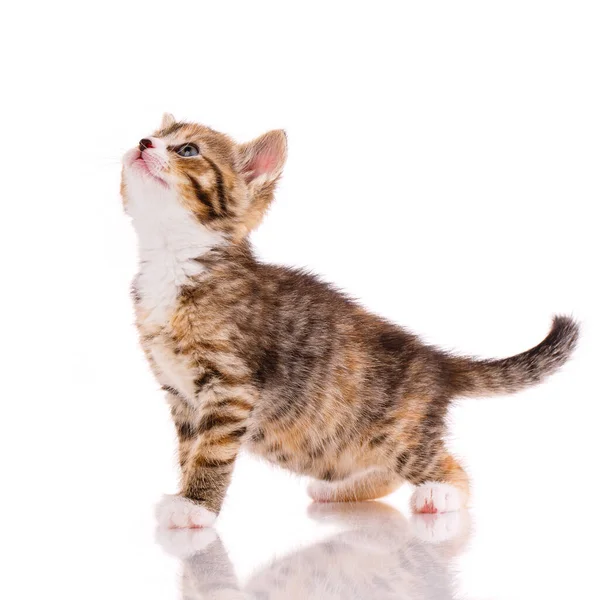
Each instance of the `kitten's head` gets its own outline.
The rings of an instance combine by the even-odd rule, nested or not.
[[[163,218],[174,220],[174,215],[186,213],[206,228],[227,234],[234,240],[242,239],[259,224],[272,200],[276,184],[285,163],[287,146],[285,133],[281,130],[271,131],[248,143],[238,144],[227,136],[199,124],[177,122],[171,114],[165,114],[159,129],[151,135],[141,139],[138,146],[124,155],[121,188],[125,209],[135,219],[146,219],[148,210],[164,213]]]

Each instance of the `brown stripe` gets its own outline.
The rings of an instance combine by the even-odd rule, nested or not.
[[[325,481],[330,482],[334,481],[339,478],[336,474],[332,469],[327,469],[323,474],[321,478],[321,479]]]
[[[192,185],[194,189],[195,194],[198,200],[205,206],[209,209],[209,217],[212,219],[216,219],[219,215],[212,204],[211,200],[210,195],[205,192],[195,178],[188,174],[186,174]]]
[[[256,443],[262,442],[265,438],[265,434],[263,430],[259,429],[253,433],[252,437],[252,441]]]
[[[374,437],[370,440],[369,445],[372,449],[386,442],[388,438],[389,437],[385,434],[381,434]]]
[[[397,456],[396,461],[396,472],[400,475],[402,475],[410,457],[409,452],[403,452]]]
[[[207,367],[202,375],[202,376],[194,380],[195,392],[197,396],[205,387],[207,387],[211,382],[212,384],[216,379],[217,381],[221,379],[219,373]]]
[[[253,406],[245,401],[240,399],[226,399],[217,403],[216,406],[218,408],[223,408],[232,407],[247,411],[252,411]]]
[[[244,427],[240,427],[242,428],[237,429],[232,432],[228,434],[230,438],[238,439],[244,436],[248,428]]]
[[[196,467],[203,468],[221,468],[229,466],[235,461],[235,457],[233,458],[222,460],[215,459],[211,459],[204,457],[200,456],[195,458],[194,462]]]
[[[180,423],[175,423],[177,430],[178,437],[182,440],[188,440],[193,438],[197,436],[198,432],[196,428],[192,424],[188,422],[184,422]]]
[[[222,173],[216,164],[208,157],[203,155],[203,157],[209,164],[212,168],[215,174],[217,190],[217,195],[220,209],[220,213],[224,216],[228,215],[227,200]]]
[[[215,265],[222,258],[220,254],[213,249],[207,253],[201,256],[195,257],[191,259],[205,267],[211,267]]]
[[[211,439],[210,442],[211,446],[215,447],[224,446],[234,443],[238,442],[240,438],[244,436],[247,430],[245,426],[237,429],[231,432],[227,432],[220,437],[216,439]]]
[[[228,425],[234,425],[241,422],[242,420],[236,417],[226,415],[222,415],[211,413],[202,417],[198,426],[198,432],[200,433],[214,429],[212,428]]]
[[[167,392],[175,396],[180,398],[185,399],[176,389],[172,387],[167,385],[162,385],[162,390]]]

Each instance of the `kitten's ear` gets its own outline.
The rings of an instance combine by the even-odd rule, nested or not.
[[[176,123],[175,117],[170,113],[165,112],[162,117],[161,126],[160,124],[160,129],[166,129]]]
[[[273,130],[259,137],[252,141],[238,146],[240,154],[240,166],[241,172],[250,187],[262,187],[276,181],[282,172],[287,155],[287,138],[284,130]]]
[[[287,154],[287,139],[284,130],[273,130],[252,141],[238,146],[240,160],[239,167],[241,173],[249,187],[251,195],[251,201],[244,219],[247,233],[255,228],[262,220],[269,206],[273,199],[276,183],[282,172]]]

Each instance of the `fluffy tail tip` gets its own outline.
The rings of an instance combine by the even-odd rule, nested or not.
[[[579,324],[573,317],[565,315],[555,315],[553,318],[552,327],[545,341],[547,345],[551,348],[558,354],[562,355],[566,360],[576,348],[580,333],[580,328]]]

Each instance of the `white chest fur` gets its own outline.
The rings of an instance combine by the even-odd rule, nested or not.
[[[210,250],[223,244],[224,240],[223,235],[204,226],[180,203],[174,190],[157,185],[154,181],[142,178],[137,173],[126,173],[125,183],[128,189],[128,200],[127,211],[131,216],[139,241],[140,272],[136,281],[137,291],[142,309],[147,313],[147,324],[163,325],[170,319],[179,291],[191,278],[202,274],[204,267],[193,259],[203,255]]]
[[[189,282],[191,277],[201,275],[203,268],[199,263],[184,259],[179,255],[159,249],[140,249],[140,270],[136,280],[136,292],[139,297],[140,307],[147,315],[145,321],[149,325],[166,325],[170,320],[176,305],[176,300],[182,286]]]

